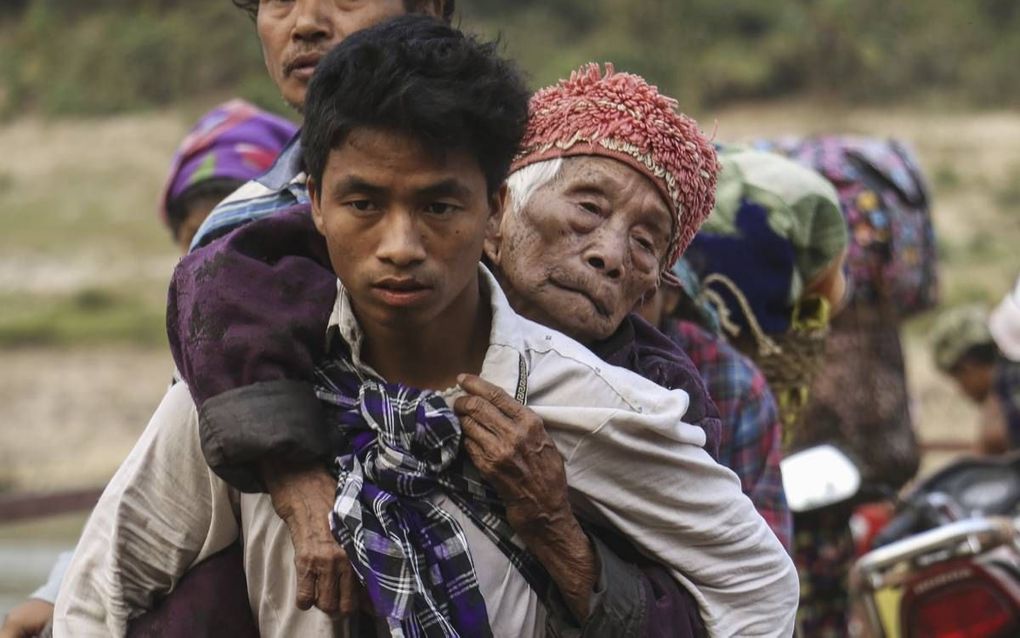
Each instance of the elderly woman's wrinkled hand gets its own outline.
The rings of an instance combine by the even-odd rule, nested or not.
[[[459,386],[468,394],[457,399],[453,408],[462,423],[465,450],[484,478],[489,481],[506,505],[508,521],[519,532],[524,533],[533,528],[546,528],[557,518],[571,511],[567,502],[567,484],[563,459],[545,429],[542,419],[532,411],[512,398],[500,388],[474,375],[462,375]]]
[[[297,591],[296,604],[299,609],[306,610],[314,606],[328,614],[350,615],[356,612],[363,598],[363,590],[354,572],[346,553],[333,537],[329,527],[328,514],[332,509],[335,498],[336,480],[325,470],[319,467],[296,468],[268,463],[263,469],[263,475],[275,510],[288,527],[294,547],[294,557],[297,574]]]
[[[465,450],[484,478],[489,481],[505,504],[508,523],[520,534],[529,550],[547,570],[576,619],[583,623],[590,612],[590,599],[597,579],[598,561],[590,542],[573,513],[568,501],[567,482],[563,458],[547,433],[542,419],[534,412],[515,400],[500,388],[474,375],[462,375],[457,382],[467,394],[457,399],[454,408],[463,428]]]

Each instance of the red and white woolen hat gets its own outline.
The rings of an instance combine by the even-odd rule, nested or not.
[[[591,155],[610,157],[624,163],[647,176],[660,192],[674,218],[669,245],[661,270],[663,278],[672,278],[670,270],[714,207],[716,186],[719,164],[714,146],[695,121],[679,111],[677,101],[662,94],[640,76],[618,72],[607,62],[604,73],[598,64],[590,63],[571,73],[570,78],[536,92],[530,102],[528,126],[518,155],[511,166],[511,172],[541,161],[557,158]]]

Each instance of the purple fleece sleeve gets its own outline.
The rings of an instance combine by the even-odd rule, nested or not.
[[[271,452],[274,458],[302,462],[325,459],[331,447],[321,408],[309,382],[315,363],[324,351],[327,325],[336,297],[336,278],[330,266],[326,244],[313,225],[307,206],[298,206],[252,222],[184,258],[175,271],[169,291],[167,323],[170,348],[179,371],[198,406],[203,451],[211,468],[229,483],[244,491],[262,491],[262,485],[254,464]]]

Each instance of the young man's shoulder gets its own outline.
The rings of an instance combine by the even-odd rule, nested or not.
[[[686,392],[668,390],[632,371],[606,363],[585,346],[560,332],[519,316],[521,335],[529,366],[529,396],[558,403],[572,403],[580,407],[611,408],[641,413],[676,411],[683,415],[690,400]]]
[[[491,301],[493,313],[490,347],[497,368],[506,373],[512,366],[516,374],[517,356],[521,357],[526,370],[528,401],[533,404],[599,408],[638,413],[658,413],[682,416],[690,403],[686,392],[667,390],[633,372],[607,363],[585,346],[559,331],[527,319],[513,310],[493,275],[483,266],[482,279]]]

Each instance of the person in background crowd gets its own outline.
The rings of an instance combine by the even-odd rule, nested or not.
[[[847,288],[843,265],[849,236],[835,189],[823,176],[780,155],[738,147],[720,148],[721,170],[715,208],[692,243],[686,256],[705,288],[701,296],[711,301],[719,311],[721,327],[734,346],[758,365],[778,401],[787,448],[815,424],[802,414],[809,405],[809,392],[819,371],[829,362],[824,355],[830,319],[840,308]],[[846,588],[844,584],[853,547],[848,525],[849,513],[824,511],[820,514],[794,514],[794,556],[801,578],[801,597],[797,626],[804,636],[825,636],[826,626],[845,627]]]
[[[911,417],[907,375],[900,332],[904,319],[935,306],[938,298],[937,251],[927,188],[913,152],[897,140],[835,135],[762,142],[758,146],[778,151],[824,177],[835,187],[849,237],[845,269],[850,284],[840,314],[833,317],[821,360],[796,427],[787,434],[788,449],[801,449],[825,442],[843,447],[857,459],[865,482],[897,490],[915,475],[920,463],[920,452]],[[802,601],[800,617],[805,635],[828,637],[846,636],[846,571],[853,556],[848,527],[850,503],[796,516],[798,545],[805,550],[800,564],[811,564],[809,577],[802,579],[811,601]],[[782,402],[782,394],[765,371]]]
[[[1002,301],[991,315],[982,306],[971,305],[955,308],[940,315],[932,331],[933,354],[937,368],[952,379],[967,397],[982,408],[978,445],[978,451],[987,454],[996,454],[1020,448],[1020,325],[1020,306],[1018,292],[1015,288]]]
[[[843,446],[858,459],[865,481],[897,490],[915,475],[921,456],[911,417],[906,368],[900,331],[905,319],[936,306],[938,298],[937,254],[927,187],[912,150],[896,140],[834,135],[779,141],[774,148],[825,177],[836,189],[849,236],[846,264],[849,286],[843,310],[833,319],[824,354],[825,364],[811,387],[811,399],[804,412],[804,425],[789,442],[798,449],[825,442]]]
[[[940,315],[932,331],[933,353],[936,367],[953,380],[962,393],[982,409],[977,446],[979,452],[986,454],[998,454],[1006,451],[1011,447],[1005,419],[1004,408],[994,393],[998,378],[1008,365],[993,338],[988,326],[989,314],[983,306],[969,305],[947,311]]]
[[[665,281],[654,297],[642,306],[640,312],[645,319],[656,326],[689,356],[704,380],[710,396],[720,411],[721,431],[718,461],[733,470],[741,480],[742,489],[785,546],[792,547],[793,521],[784,495],[780,465],[782,454],[782,424],[776,402],[763,374],[751,360],[728,343],[722,334],[717,312],[704,298],[698,278],[685,259],[680,259],[672,270],[676,281]]]
[[[840,308],[847,287],[843,265],[848,239],[836,192],[821,175],[777,154],[735,146],[724,146],[719,149],[721,169],[715,208],[692,242],[685,257],[703,285],[703,296],[717,306],[721,327],[733,345],[760,367],[779,403],[786,442],[795,436],[814,375],[823,364],[822,355],[830,317]]]
[[[992,312],[989,322],[990,331],[1002,355],[996,377],[994,392],[1000,403],[1011,447],[1012,449],[1020,448],[1020,277],[1013,288]]]
[[[271,166],[277,155],[297,132],[297,126],[282,118],[264,111],[240,99],[235,99],[214,108],[201,117],[177,148],[158,206],[159,219],[169,231],[173,242],[185,253],[201,223],[217,204],[246,182],[258,176]],[[31,594],[30,598],[11,610],[0,630],[0,638],[26,638],[39,634],[52,619],[54,602],[73,552],[66,552],[59,557],[44,585]]]
[[[298,127],[290,121],[262,110],[243,100],[235,99],[218,106],[201,117],[179,146],[172,161],[170,173],[160,201],[159,216],[183,254],[187,251],[198,229],[216,206],[244,184],[265,172],[275,161],[280,152],[298,132]]]

